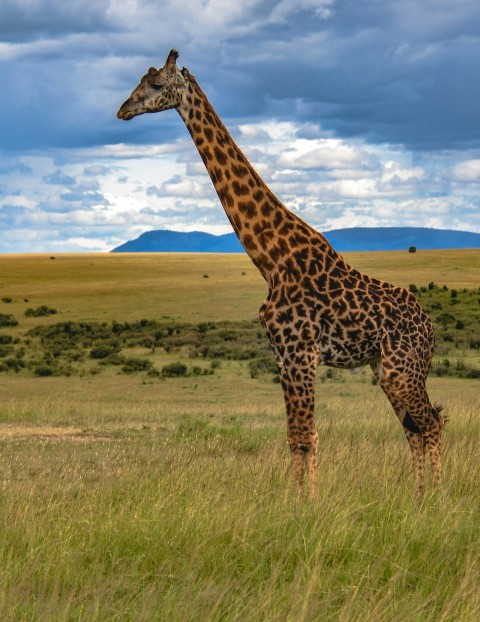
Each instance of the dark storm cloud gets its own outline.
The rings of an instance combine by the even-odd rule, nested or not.
[[[82,0],[70,0],[66,1],[58,0],[2,0],[1,8],[0,35],[1,41],[14,42],[26,42],[45,37],[58,37],[65,34],[80,33],[90,33],[115,29],[113,19],[108,16],[109,0],[97,0],[87,4]]]
[[[336,2],[330,20],[316,21],[310,16],[308,25],[302,21],[306,17],[299,15],[294,23],[277,28],[267,26],[263,44],[254,46],[241,55],[242,42],[235,42],[232,47],[239,60],[235,70],[251,75],[246,89],[251,113],[257,115],[271,114],[285,118],[315,121],[343,136],[362,136],[373,142],[398,143],[421,149],[480,147],[480,80],[480,5],[475,2],[394,2],[383,0],[380,2]],[[237,108],[239,113],[245,113],[243,101]],[[231,100],[233,107],[236,98],[233,93]]]
[[[0,56],[4,114],[0,122],[5,148],[83,147],[118,142],[151,143],[183,135],[178,119],[165,115],[161,124],[147,115],[132,124],[119,123],[114,114],[149,65],[161,66],[171,43],[180,47],[180,63],[190,67],[224,118],[236,121],[269,117],[317,123],[341,136],[361,136],[370,141],[403,144],[416,149],[448,149],[480,146],[480,80],[480,3],[469,0],[403,0],[339,0],[332,2],[310,0],[246,3],[243,9],[233,3],[193,3],[187,20],[183,3],[156,5],[144,0],[125,5],[104,0],[98,2],[46,0],[4,0],[0,9],[0,39],[8,45]],[[170,42],[174,31],[176,42]]]

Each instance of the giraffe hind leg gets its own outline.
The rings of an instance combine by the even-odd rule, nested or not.
[[[397,417],[402,425],[405,435],[410,447],[414,476],[414,481],[415,497],[420,501],[424,493],[425,469],[425,443],[420,429],[402,402],[395,393],[386,378],[379,364],[374,362],[371,366],[373,372],[380,386],[386,395]]]

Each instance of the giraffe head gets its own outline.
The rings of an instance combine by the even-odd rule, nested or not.
[[[163,67],[158,70],[151,67],[127,100],[121,106],[117,114],[118,119],[129,120],[136,116],[149,112],[157,112],[177,107],[181,101],[182,94],[186,89],[186,70],[180,71],[175,64],[179,53],[175,50],[171,50]]]

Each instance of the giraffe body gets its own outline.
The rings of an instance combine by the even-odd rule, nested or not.
[[[227,215],[242,245],[268,284],[268,295],[260,310],[260,320],[275,353],[285,400],[287,419],[287,439],[291,450],[293,476],[300,491],[307,471],[310,493],[316,495],[316,461],[318,437],[314,418],[314,392],[315,370],[319,364],[354,370],[369,364],[402,424],[412,452],[417,496],[422,497],[424,483],[424,451],[428,447],[435,485],[441,484],[440,437],[444,421],[438,408],[431,406],[425,385],[434,349],[434,335],[430,320],[411,292],[362,274],[348,265],[323,236],[286,208],[264,183],[235,143],[194,78],[186,69],[179,70],[176,65],[177,53],[172,49],[163,68],[157,70],[152,67],[119,110],[117,117],[128,120],[140,114],[175,108],[182,118],[200,154]]]

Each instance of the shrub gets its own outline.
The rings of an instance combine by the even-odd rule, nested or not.
[[[249,372],[251,378],[255,378],[259,375],[269,373],[274,374],[278,374],[278,369],[274,357],[270,356],[271,357],[260,357],[250,360],[248,364]]]
[[[185,364],[177,362],[178,363],[172,363],[167,365],[162,368],[162,376],[167,377],[176,377],[185,376],[187,373],[187,367]]]
[[[46,305],[41,305],[35,309],[29,308],[25,311],[25,317],[40,317],[57,314],[57,309],[51,308]]]
[[[12,303],[13,299],[10,297],[3,297],[2,299],[2,303],[3,302],[7,304]]]
[[[0,335],[0,344],[5,345],[10,344],[13,342],[13,338],[11,336],[7,335]]]
[[[12,326],[16,326],[18,325],[18,321],[10,314],[1,314],[0,312],[0,327]]]
[[[13,346],[7,345],[2,345],[4,346],[0,346],[0,358],[3,358],[13,353]]]
[[[142,371],[147,371],[152,368],[152,364],[149,360],[145,359],[131,358],[125,359],[125,364],[123,365],[122,370],[125,373],[130,373]]]
[[[112,347],[102,345],[92,348],[90,354],[90,358],[95,359],[104,359],[117,352],[117,349]]]
[[[418,289],[416,285],[412,283],[413,284],[409,284],[408,288],[410,292],[414,294],[418,293]]]
[[[448,313],[444,313],[440,315],[439,315],[437,319],[437,321],[441,323],[444,329],[446,329],[448,325],[456,321],[456,318],[452,315]]]
[[[55,370],[51,367],[46,365],[42,365],[35,368],[34,373],[36,376],[43,377],[53,376],[55,374]]]

